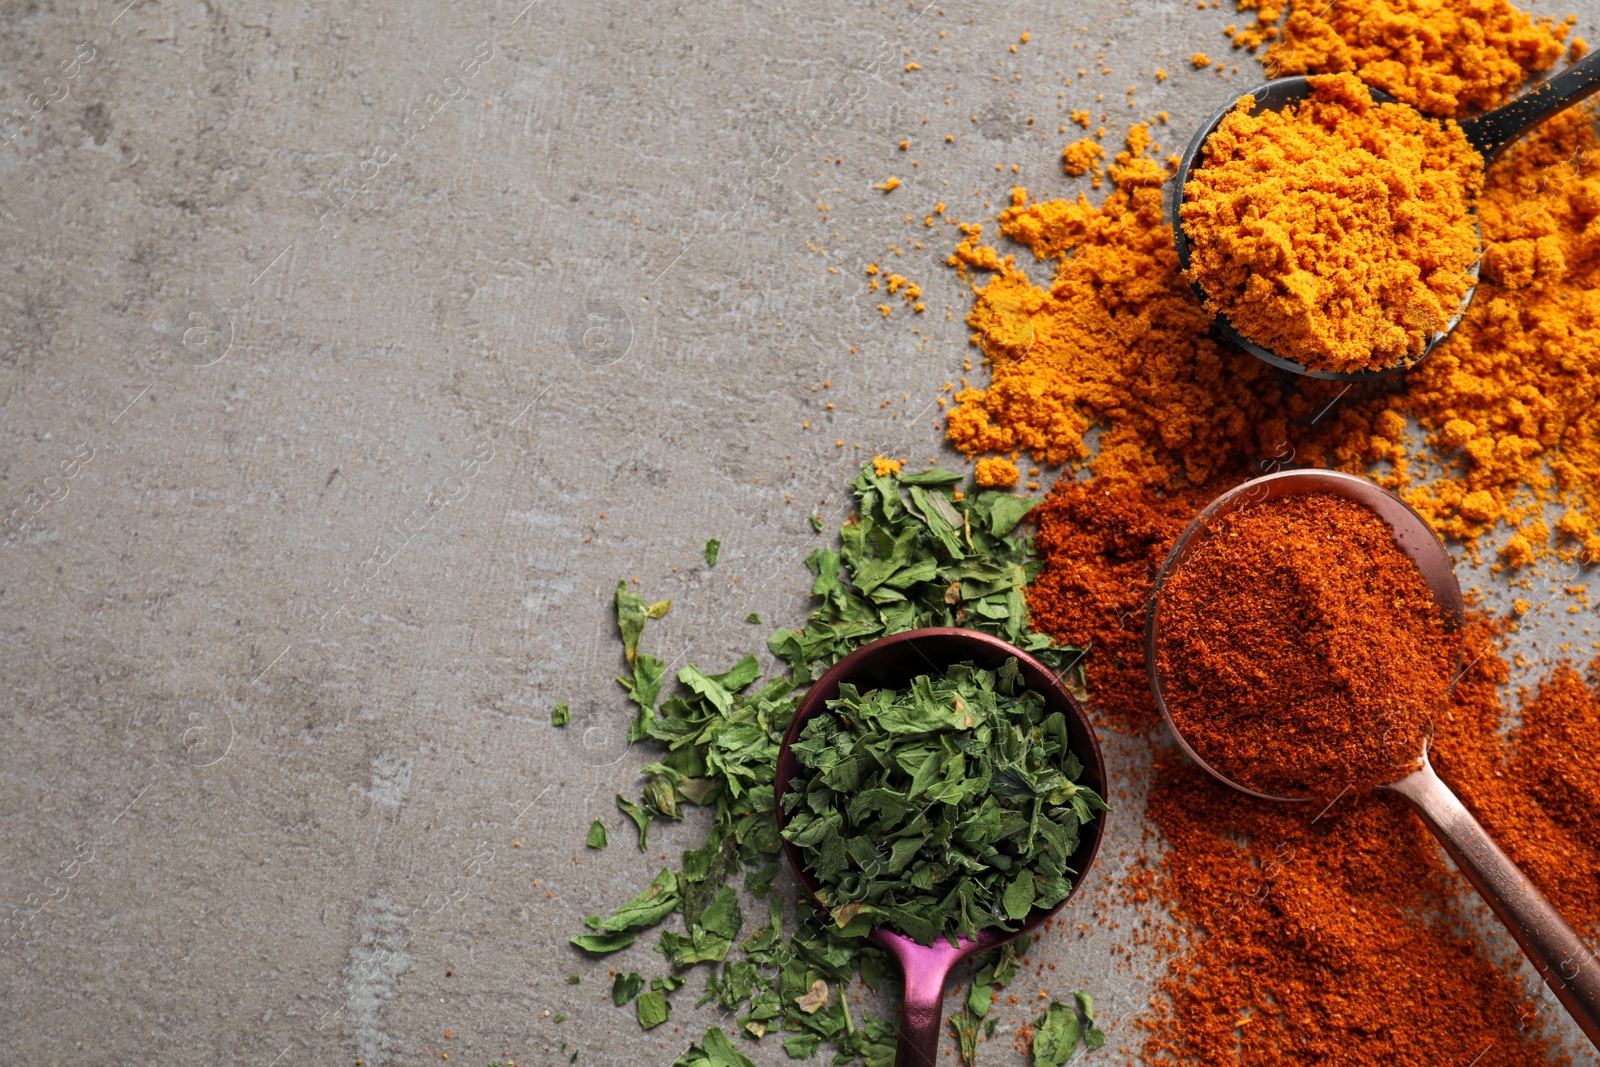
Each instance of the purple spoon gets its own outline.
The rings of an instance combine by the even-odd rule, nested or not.
[[[780,830],[787,822],[782,802],[789,781],[806,773],[790,749],[807,721],[816,715],[827,713],[827,701],[837,698],[841,682],[852,682],[861,690],[904,686],[917,675],[939,672],[956,663],[969,662],[982,669],[997,670],[1009,658],[1017,658],[1026,687],[1044,697],[1048,711],[1060,711],[1066,720],[1070,749],[1085,766],[1079,781],[1105,796],[1103,763],[1095,731],[1083,711],[1050,670],[1030,655],[996,637],[960,628],[924,628],[879,639],[844,657],[812,686],[788,728],[779,754],[775,790]],[[998,947],[1040,926],[1071,899],[1071,895],[1050,909],[1034,909],[1015,932],[981,930],[976,939],[962,938],[954,948],[941,936],[929,947],[887,928],[875,927],[868,939],[898,960],[905,983],[895,1067],[934,1067],[940,1035],[944,986],[950,970],[968,956]],[[1071,863],[1077,874],[1072,893],[1076,894],[1102,840],[1106,813],[1083,828]],[[786,840],[782,846],[802,888],[816,901],[818,886],[806,868],[801,850]]]

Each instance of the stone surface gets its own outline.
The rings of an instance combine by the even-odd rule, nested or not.
[[[968,356],[963,285],[942,264],[958,235],[921,222],[939,200],[960,221],[989,219],[1018,181],[1039,192],[1075,192],[1058,165],[1067,107],[1107,113],[1112,144],[1133,120],[1171,113],[1158,138],[1176,152],[1193,123],[1260,74],[1246,56],[1237,75],[1192,72],[1190,53],[1226,54],[1226,11],[1173,2],[977,5],[500,2],[407,4],[131,0],[124,4],[6,3],[0,41],[0,104],[25,116],[0,132],[0,498],[29,519],[0,557],[0,670],[6,695],[0,900],[10,917],[0,971],[0,1025],[7,1063],[259,1064],[563,1063],[562,1042],[588,1065],[666,1064],[717,1017],[692,1007],[702,978],[675,997],[672,1023],[647,1035],[606,997],[610,965],[660,973],[645,943],[596,966],[565,945],[584,915],[623,901],[703,831],[703,820],[655,830],[650,856],[635,850],[611,802],[648,758],[626,746],[608,597],[619,577],[676,606],[648,639],[667,659],[722,666],[804,612],[811,512],[839,521],[855,465],[879,452],[920,462],[940,456],[937,398]],[[1154,963],[1135,949],[1111,888],[1141,834],[1142,748],[1109,740],[1119,806],[1110,847],[1074,907],[1073,930],[1041,947],[985,1059],[1021,1063],[1009,1039],[1041,992],[1094,991],[1117,1046],[1138,1040],[1130,1018],[1147,1002]],[[881,317],[861,271],[877,260],[921,285],[928,311]],[[1565,632],[1541,623],[1518,647],[1548,653]],[[613,829],[603,854],[582,846],[595,817]],[[788,1062],[771,1040],[750,1054],[761,1065]],[[699,555],[709,536],[725,543],[715,571]],[[556,700],[574,709],[565,731],[548,724]]]

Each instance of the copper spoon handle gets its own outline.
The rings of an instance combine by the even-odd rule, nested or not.
[[[1481,897],[1488,904],[1585,1035],[1600,1049],[1600,962],[1550,902],[1517,867],[1425,760],[1420,770],[1388,786],[1410,802]]]

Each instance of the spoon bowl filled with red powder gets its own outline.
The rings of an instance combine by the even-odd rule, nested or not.
[[[1297,470],[1274,474],[1239,485],[1211,502],[1178,538],[1157,575],[1146,619],[1146,662],[1155,703],[1178,745],[1206,771],[1233,788],[1270,800],[1332,802],[1379,787],[1405,796],[1590,1039],[1600,1048],[1600,961],[1439,778],[1426,757],[1434,717],[1445,713],[1459,667],[1465,608],[1450,556],[1425,521],[1398,497],[1361,478],[1328,470]]]
[[[1396,497],[1362,478],[1323,471],[1288,471],[1243,484],[1210,504],[1177,541],[1159,577],[1147,632],[1152,685],[1162,714],[1191,756],[1225,782],[1267,799],[1321,799],[1398,780],[1417,768],[1436,713],[1448,696],[1459,660],[1465,609],[1449,556],[1422,518]]]

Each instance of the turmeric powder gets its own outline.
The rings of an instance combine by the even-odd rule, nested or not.
[[[967,321],[991,371],[987,387],[962,389],[947,419],[947,438],[968,454],[1029,450],[1036,461],[1085,467],[1102,488],[1163,491],[1244,477],[1255,464],[1327,466],[1361,472],[1386,464],[1376,480],[1398,491],[1442,534],[1466,542],[1521,539],[1502,560],[1509,565],[1580,548],[1600,557],[1600,299],[1600,145],[1590,109],[1579,108],[1555,117],[1514,146],[1491,167],[1477,205],[1486,255],[1478,291],[1462,323],[1432,356],[1408,371],[1398,390],[1345,390],[1341,384],[1302,379],[1288,392],[1266,365],[1212,340],[1206,315],[1181,276],[1161,200],[1166,168],[1132,149],[1118,155],[1110,173],[1115,187],[1100,207],[1087,200],[1030,202],[1019,188],[998,227],[1049,267],[1054,279],[1041,288],[1017,262],[984,242],[982,226],[968,225],[950,261],[964,272],[982,272]],[[1550,503],[1564,506],[1564,517],[1548,527],[1542,515]]]
[[[1105,158],[1105,152],[1101,145],[1089,138],[1084,138],[1066,146],[1063,152],[1063,168],[1068,176],[1082,176],[1094,168],[1095,172],[1093,180],[1094,187],[1098,189],[1102,180],[1097,163]]]
[[[1180,213],[1191,248],[1190,276],[1206,291],[1208,309],[1224,314],[1236,330],[1262,347],[1314,369],[1342,372],[1377,371],[1418,358],[1455,314],[1471,285],[1478,241],[1470,206],[1482,183],[1482,160],[1454,121],[1433,122],[1407,105],[1378,104],[1354,74],[1312,76],[1310,98],[1280,111],[1254,111],[1254,97],[1244,97],[1205,142],[1202,165],[1191,172]]]
[[[1560,60],[1571,25],[1544,18],[1536,20],[1506,0],[1343,0],[1331,6],[1322,0],[1291,5],[1279,0],[1239,0],[1239,9],[1258,11],[1257,22],[1233,34],[1234,46],[1254,49],[1270,41],[1264,60],[1270,76],[1350,72],[1399,100],[1432,115],[1461,117],[1505,103],[1531,72],[1549,70]],[[1279,27],[1285,8],[1291,12]]]

